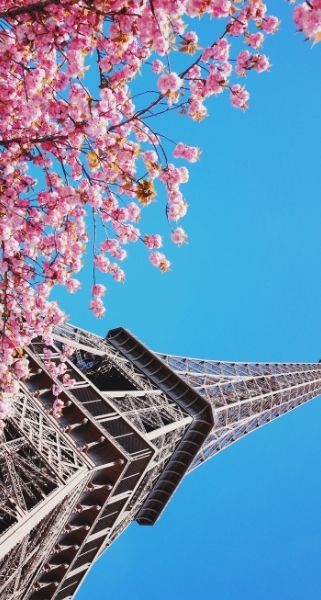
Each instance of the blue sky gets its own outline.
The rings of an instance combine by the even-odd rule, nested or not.
[[[244,113],[231,108],[225,95],[209,103],[210,118],[198,125],[176,117],[161,121],[162,131],[204,149],[200,162],[191,167],[191,178],[185,190],[191,208],[184,222],[191,242],[182,249],[171,247],[168,253],[173,263],[172,271],[164,276],[148,264],[143,248],[132,248],[126,266],[127,280],[124,285],[109,285],[107,318],[97,322],[87,311],[89,282],[85,270],[83,290],[75,296],[63,296],[62,303],[72,322],[102,334],[118,324],[129,328],[148,345],[158,351],[237,361],[318,361],[321,357],[320,327],[321,323],[321,159],[320,152],[321,44],[312,49],[294,29],[290,7],[283,2],[271,2],[272,11],[283,19],[281,32],[269,39],[266,49],[274,68],[264,75],[250,74],[247,84],[251,92],[250,110]],[[78,595],[76,600],[97,600],[102,598],[152,600],[210,599],[221,600],[319,600],[321,593],[321,473],[321,400],[316,400],[233,445],[186,479],[159,522],[152,529],[132,525],[93,568]],[[161,201],[146,216],[155,231],[166,231]],[[211,33],[206,24],[204,34]]]

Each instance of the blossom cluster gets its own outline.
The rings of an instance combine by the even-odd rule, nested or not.
[[[315,43],[321,42],[321,0],[312,0],[299,3],[294,9],[294,21],[299,30],[303,32],[308,39],[313,39]],[[292,4],[296,2],[296,0],[292,0]]]
[[[268,15],[266,5],[260,0],[100,0],[0,0],[0,96],[0,310],[1,322],[0,345],[0,426],[10,411],[10,399],[18,390],[18,380],[28,376],[28,362],[22,350],[37,336],[49,344],[54,328],[64,323],[65,315],[49,295],[57,283],[73,294],[81,285],[76,275],[82,268],[86,246],[90,242],[93,255],[94,276],[90,308],[97,317],[103,316],[105,286],[96,282],[97,272],[107,274],[120,283],[126,275],[121,265],[130,243],[140,242],[145,245],[152,265],[164,272],[169,270],[170,262],[161,249],[163,241],[159,233],[142,232],[138,225],[142,213],[163,189],[164,214],[172,226],[170,236],[173,243],[181,245],[188,239],[184,229],[176,224],[186,213],[188,206],[181,187],[188,181],[188,170],[180,161],[196,162],[200,150],[179,141],[173,149],[173,162],[161,135],[155,132],[152,125],[158,114],[173,110],[197,122],[208,116],[206,100],[226,91],[234,107],[244,109],[248,106],[249,94],[242,81],[250,70],[260,73],[270,68],[269,60],[261,51],[265,36],[278,30],[278,18]],[[220,35],[204,46],[197,32],[191,29],[191,23],[199,23],[198,16],[222,23]],[[134,95],[131,84],[140,73],[147,74],[149,91]],[[176,55],[187,62],[184,70],[175,69]],[[234,50],[234,41],[239,39],[246,44],[247,50]],[[60,416],[63,407],[56,398],[54,406],[55,415]],[[302,22],[298,9],[295,17]]]

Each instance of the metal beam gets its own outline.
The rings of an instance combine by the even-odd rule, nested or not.
[[[19,543],[29,534],[34,527],[38,524],[79,485],[81,481],[86,479],[88,472],[86,467],[81,467],[80,470],[70,477],[69,481],[52,492],[44,501],[22,517],[18,518],[18,521],[3,534],[1,538],[0,555],[0,561]]]

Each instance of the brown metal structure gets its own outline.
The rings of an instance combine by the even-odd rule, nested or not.
[[[0,594],[1,600],[65,600],[73,598],[84,577],[93,563],[131,521],[136,520],[141,524],[154,524],[185,474],[243,435],[321,393],[321,364],[299,364],[295,365],[223,363],[153,353],[130,333],[122,328],[111,331],[105,340],[70,325],[56,330],[52,347],[36,342],[28,350],[32,374],[29,380],[21,384],[19,396],[14,399],[14,410],[0,445]],[[68,387],[53,375],[60,360],[61,347],[65,344],[74,348],[70,358],[66,360],[67,372],[73,382]],[[60,388],[60,397],[64,403],[63,416],[57,420],[52,416],[53,384]]]

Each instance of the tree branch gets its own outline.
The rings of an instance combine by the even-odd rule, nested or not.
[[[7,147],[11,144],[14,143],[24,143],[22,144],[30,143],[34,144],[46,142],[54,142],[68,139],[68,135],[47,135],[49,136],[45,136],[36,138],[29,138],[18,137],[5,140],[4,139],[0,139],[0,145]]]
[[[61,3],[61,0],[43,0],[26,6],[22,6],[14,8],[9,9],[0,13],[0,18],[13,18],[20,15],[28,13],[39,12],[43,11],[51,5],[56,5]],[[80,0],[70,0],[70,4],[76,4]]]

